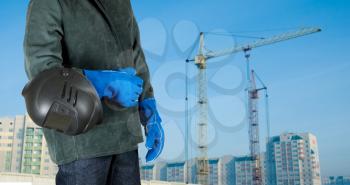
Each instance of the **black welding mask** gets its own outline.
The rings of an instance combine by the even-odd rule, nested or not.
[[[53,129],[68,135],[77,135],[86,132],[102,122],[103,116],[103,112],[101,102],[94,87],[85,77],[85,76],[70,68],[53,68],[39,73],[35,78],[28,82],[22,91],[22,95],[24,96],[27,110],[29,115],[36,124],[42,127]]]

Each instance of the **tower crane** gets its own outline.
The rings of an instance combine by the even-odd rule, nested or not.
[[[194,62],[199,70],[197,77],[197,95],[198,99],[197,103],[199,108],[197,124],[198,128],[198,144],[199,154],[197,158],[197,175],[198,183],[204,185],[208,185],[209,167],[207,153],[207,128],[208,118],[207,120],[208,110],[206,67],[207,60],[218,57],[232,54],[244,51],[247,65],[248,92],[249,132],[250,154],[253,160],[254,167],[253,172],[253,185],[261,185],[262,183],[260,160],[259,130],[258,113],[256,104],[257,98],[257,91],[253,77],[250,73],[249,56],[250,58],[249,51],[255,48],[280,42],[311,34],[321,31],[321,28],[310,28],[303,28],[298,30],[277,35],[267,38],[259,39],[250,43],[240,45],[219,51],[204,51],[204,33],[200,32],[198,54],[192,59],[187,59],[186,62]]]

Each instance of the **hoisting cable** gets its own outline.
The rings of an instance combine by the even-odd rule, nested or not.
[[[264,39],[264,37],[257,36],[245,35],[238,34],[227,32],[203,32],[210,35],[225,36],[235,37],[244,38],[259,39]]]
[[[266,119],[267,133],[267,138],[269,141],[270,135],[270,126],[269,109],[269,97],[267,87],[263,82],[260,77],[259,77],[255,71],[253,72],[255,76],[258,79],[259,83],[263,86],[262,90],[263,89],[265,93],[265,115]]]
[[[189,72],[188,67],[190,60],[189,58],[193,53],[195,49],[196,45],[196,43],[198,43],[200,37],[198,34],[198,36],[192,47],[189,51],[189,53],[185,62],[185,154],[186,174],[185,176],[186,182],[184,183],[188,184],[189,182],[189,170],[188,162],[187,162],[189,159],[189,122],[190,118],[189,109],[189,97],[188,99],[189,91]]]

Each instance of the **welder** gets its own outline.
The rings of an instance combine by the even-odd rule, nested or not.
[[[42,120],[43,131],[52,161],[58,165],[58,172],[56,176],[56,185],[71,185],[140,184],[138,144],[143,142],[142,130],[145,130],[147,151],[146,161],[155,160],[161,153],[164,143],[164,133],[157,108],[153,90],[150,80],[150,74],[141,45],[139,29],[129,0],[31,0],[28,7],[24,42],[25,70],[30,81],[36,81],[26,86],[27,91],[36,93],[23,93],[26,99],[28,111],[38,120]],[[86,101],[96,102],[100,101],[101,108],[98,103],[84,104],[80,97],[85,93]],[[58,87],[54,92],[45,86],[34,86],[38,83],[46,83],[47,87]],[[97,118],[92,121],[81,115],[87,116],[86,111],[91,111],[91,118]],[[63,99],[50,101],[49,97],[58,97]],[[68,104],[64,102],[66,96],[72,97],[73,101],[69,98]],[[72,82],[68,75],[74,76],[77,81]],[[49,102],[50,106],[39,104],[42,102]],[[53,79],[63,79],[47,82],[49,77]],[[38,93],[47,95],[31,97]],[[46,110],[38,114],[37,110]]]

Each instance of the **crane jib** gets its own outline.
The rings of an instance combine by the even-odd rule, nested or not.
[[[233,54],[238,52],[247,51],[251,50],[251,49],[259,47],[276,43],[307,35],[319,32],[322,30],[319,28],[303,28],[301,29],[293,32],[289,32],[273,36],[269,38],[265,38],[254,41],[254,42],[241,45],[231,48],[230,48],[215,52],[209,52],[205,54],[204,55],[205,59],[207,59],[228,55]]]

